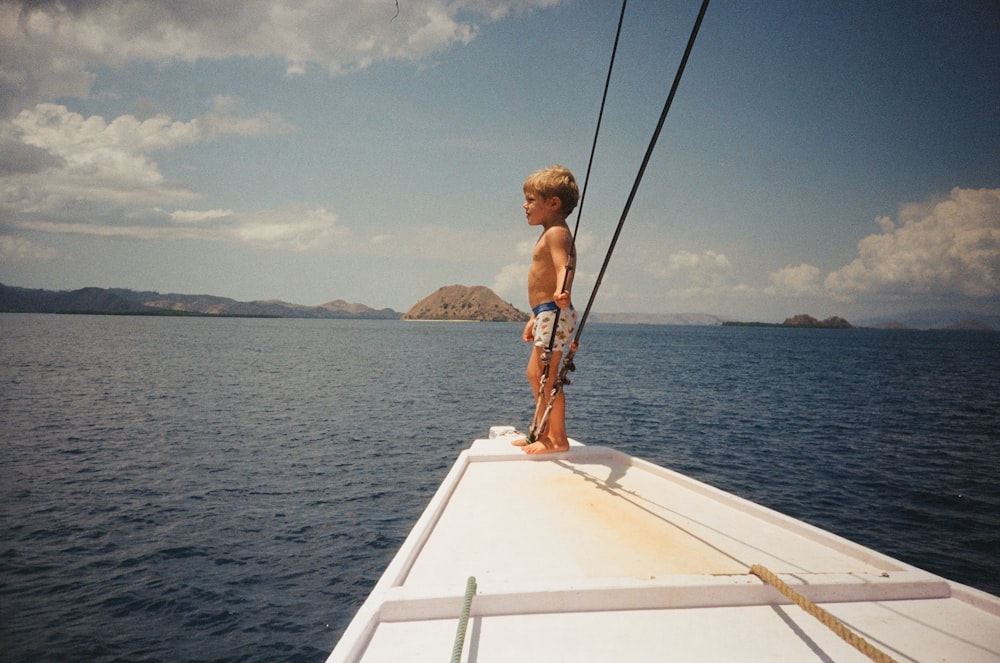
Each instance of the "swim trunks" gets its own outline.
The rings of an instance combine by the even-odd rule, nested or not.
[[[553,301],[547,301],[549,302],[544,302],[532,308],[533,315],[537,316],[542,312],[558,310],[558,305]]]
[[[576,311],[572,308],[560,310],[554,302],[547,302],[537,306],[532,309],[535,318],[533,328],[534,345],[545,349],[549,346],[553,323],[557,311],[559,311],[559,318],[556,330],[555,342],[552,349],[555,352],[565,352],[571,342],[575,331],[577,318]]]

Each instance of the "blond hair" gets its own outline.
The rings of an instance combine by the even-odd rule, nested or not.
[[[555,164],[545,169],[539,170],[529,176],[524,182],[523,189],[525,193],[532,192],[545,198],[558,197],[561,202],[561,211],[564,216],[568,216],[577,205],[579,198],[579,190],[576,180],[571,171],[559,165]]]

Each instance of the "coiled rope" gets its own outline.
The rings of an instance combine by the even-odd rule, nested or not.
[[[772,572],[761,565],[752,565],[750,572],[775,588],[783,595],[819,621],[846,642],[877,663],[899,663],[896,660],[854,632],[842,622],[828,612],[793,589]]]
[[[467,581],[466,591],[464,597],[463,605],[460,617],[453,648],[451,663],[460,663],[466,635],[467,625],[471,609],[472,600],[475,593],[477,584],[474,576],[470,576]]]

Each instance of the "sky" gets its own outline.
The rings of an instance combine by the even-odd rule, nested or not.
[[[524,221],[522,183],[531,172],[559,162],[584,182],[621,5],[597,0],[82,0],[0,2],[0,284],[57,290],[98,286],[316,305],[338,299],[403,312],[442,285],[485,285],[527,311],[526,272],[538,231]],[[710,4],[679,88],[594,302],[594,312],[706,313],[744,320],[777,321],[799,313],[856,320],[929,309],[1000,313],[1000,4],[992,0],[766,1],[715,0]],[[579,261],[573,295],[578,308],[587,302],[662,109],[701,2],[694,0],[633,0],[627,8],[577,235]]]

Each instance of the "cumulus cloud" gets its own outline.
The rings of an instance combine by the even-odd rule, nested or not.
[[[676,252],[661,260],[655,260],[648,263],[646,267],[647,271],[654,276],[665,277],[679,274],[683,274],[696,280],[713,280],[721,273],[729,270],[731,266],[729,260],[724,254],[709,250],[698,253],[694,253],[686,250]]]
[[[877,219],[883,232],[868,236],[859,243],[857,259],[826,276],[825,287],[829,292],[847,297],[877,293],[894,296],[929,295],[944,297],[992,298],[1000,296],[1000,189],[968,189],[954,188],[947,199],[930,203],[905,205],[901,208],[897,223],[887,218]]]
[[[56,155],[45,149],[24,143],[11,137],[0,134],[0,177],[22,174],[40,173],[48,169],[66,165],[65,161]]]
[[[769,275],[770,285],[764,289],[765,294],[793,297],[819,295],[824,294],[820,268],[804,263],[797,266],[788,266]]]
[[[502,296],[513,298],[524,292],[526,285],[529,265],[535,242],[531,240],[523,240],[517,243],[515,250],[516,255],[523,257],[523,260],[504,265],[494,277],[491,289]]]
[[[234,213],[230,210],[182,211],[167,214],[159,210],[150,210],[148,215],[141,219],[124,220],[118,223],[67,222],[44,220],[26,220],[13,224],[16,230],[45,233],[68,234],[101,237],[116,237],[135,240],[181,240],[226,241],[244,243],[263,248],[303,252],[323,247],[347,237],[348,230],[339,225],[337,215],[325,209],[295,206],[286,208],[266,210],[247,214]],[[14,237],[7,240],[21,241]]]
[[[495,276],[492,284],[491,289],[502,296],[512,298],[524,292],[526,287],[528,270],[529,266],[527,262],[505,264]]]
[[[154,152],[213,140],[226,134],[254,135],[289,131],[289,127],[278,117],[268,114],[243,117],[233,114],[233,99],[220,97],[211,112],[188,121],[173,120],[164,114],[141,120],[131,115],[124,115],[109,121],[100,116],[85,117],[57,104],[43,103],[21,111],[13,120],[0,122],[0,156],[10,156],[12,160],[0,172],[0,209],[12,216],[23,214],[55,214],[71,205],[79,209],[80,203],[101,202],[120,206],[139,205],[180,204],[197,198],[198,194],[165,178],[151,156]]]
[[[158,152],[217,140],[228,135],[249,136],[287,132],[292,129],[276,114],[246,111],[240,99],[218,96],[209,112],[188,120],[154,113],[113,117],[84,116],[53,100],[88,97],[101,69],[148,62],[164,68],[174,63],[245,58],[283,62],[290,77],[315,66],[336,75],[360,70],[380,61],[420,62],[474,39],[481,25],[514,14],[557,4],[562,0],[423,0],[358,2],[354,0],[224,0],[208,3],[197,0],[24,0],[0,3],[0,223],[6,260],[49,255],[18,235],[34,232],[148,239],[203,239],[242,242],[264,247],[303,251],[344,239],[347,233],[332,212],[314,205],[241,213],[228,208],[194,209],[202,193],[170,179],[155,160]],[[379,236],[371,244],[390,246],[387,236]]]
[[[48,2],[0,2],[0,117],[12,115],[23,104],[61,96],[86,97],[94,83],[94,65],[118,66],[130,62],[164,63],[238,57],[282,59],[288,75],[302,75],[311,64],[337,74],[358,70],[380,61],[420,61],[453,46],[467,44],[478,34],[479,22],[495,21],[510,14],[558,4],[559,0],[408,0],[397,5],[394,1],[362,2],[355,0],[178,0],[170,3],[156,0],[90,0],[86,3],[55,0]]]
[[[684,287],[667,289],[666,294],[671,298],[701,301],[709,301],[713,299],[719,299],[746,297],[759,294],[757,288],[744,283],[734,283],[720,280],[715,283],[704,285],[691,285]]]
[[[840,299],[930,297],[945,300],[955,298],[984,299],[1000,297],[1000,189],[966,189],[955,187],[946,199],[927,203],[902,205],[896,221],[886,216],[875,220],[882,231],[868,236],[859,242],[857,257],[848,264],[830,273],[824,279],[819,268],[806,264],[786,267],[771,274],[767,293],[786,296],[823,295]]]
[[[222,226],[233,236],[241,241],[265,248],[276,248],[302,252],[322,247],[339,238],[345,237],[347,233],[346,229],[337,225],[337,215],[325,209],[311,209],[291,208],[280,210],[269,210],[235,218],[235,222]]]
[[[50,260],[58,257],[58,253],[54,248],[40,246],[24,238],[9,236],[0,236],[0,263],[14,263],[29,259],[40,260]]]
[[[529,260],[532,255],[535,244],[535,240],[522,240],[516,244],[516,251],[517,255],[527,257]]]

